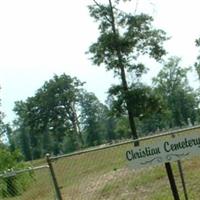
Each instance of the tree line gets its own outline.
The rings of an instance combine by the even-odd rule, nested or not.
[[[109,89],[106,103],[104,104],[99,101],[95,94],[88,92],[84,89],[84,83],[74,77],[64,74],[60,76],[56,75],[48,81],[46,81],[42,87],[38,89],[34,96],[27,98],[27,100],[15,102],[14,110],[17,116],[13,124],[12,128],[8,125],[4,127],[9,141],[11,151],[20,149],[27,161],[43,157],[45,154],[50,152],[55,155],[72,152],[81,149],[106,143],[110,143],[119,140],[131,138],[132,134],[128,119],[128,115],[123,92],[122,85],[114,85]],[[152,86],[146,85],[139,81],[131,84],[129,90],[130,105],[135,115],[134,119],[139,135],[143,136],[158,131],[166,130],[170,128],[188,126],[186,125],[194,124],[199,122],[199,104],[198,91],[194,91],[189,85],[187,79],[188,68],[182,68],[180,64],[180,58],[174,57],[168,60],[156,77],[154,77]]]
[[[169,39],[164,31],[153,27],[153,17],[142,13],[140,14],[128,13],[120,9],[120,0],[113,1],[109,0],[107,4],[101,3],[94,0],[93,5],[89,6],[89,12],[91,16],[98,24],[99,35],[96,42],[91,45],[87,53],[91,56],[92,63],[96,65],[106,67],[107,70],[113,71],[115,76],[119,81],[119,83],[111,86],[108,90],[108,96],[105,103],[100,102],[94,93],[88,92],[84,87],[84,83],[77,79],[66,74],[55,75],[41,86],[32,97],[27,98],[25,101],[19,101],[15,102],[14,111],[17,116],[12,125],[1,123],[1,133],[5,134],[9,144],[7,148],[12,152],[19,149],[26,160],[34,160],[42,157],[47,153],[51,153],[55,155],[63,154],[106,143],[109,143],[124,139],[136,138],[159,131],[166,130],[170,128],[181,127],[194,124],[199,123],[199,91],[190,87],[187,78],[190,68],[182,66],[181,59],[175,56],[166,59],[167,53],[163,46],[164,42]],[[142,78],[151,66],[145,66],[140,60],[145,55],[161,63],[162,67],[160,71],[152,80],[152,84],[147,85],[143,83]],[[199,76],[199,62],[200,58],[198,57],[194,66]],[[199,39],[196,39],[196,45],[199,46]]]

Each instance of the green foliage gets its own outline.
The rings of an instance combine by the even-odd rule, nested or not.
[[[139,82],[135,84],[132,84],[129,90],[130,105],[135,115],[135,121],[137,125],[138,131],[142,135],[146,135],[152,132],[163,129],[168,127],[169,122],[171,114],[167,108],[167,106],[162,98],[158,92],[154,89],[149,86],[143,84]],[[121,87],[116,85],[111,87],[109,91],[110,96],[109,97],[109,103],[111,110],[112,114],[119,118],[117,124],[121,121],[121,117],[124,118],[127,114],[127,110]],[[130,131],[127,127],[128,123],[125,129],[124,125],[119,125],[122,127],[117,129],[116,134],[120,133],[121,137],[130,137]],[[124,119],[127,123],[128,121]]]
[[[116,123],[115,131],[116,133],[116,138],[119,139],[123,139],[130,138],[131,136],[131,131],[129,127],[129,123],[127,117],[122,116],[120,117],[119,117]]]
[[[187,78],[187,73],[189,70],[189,68],[183,68],[179,66],[180,64],[181,59],[177,57],[170,57],[168,61],[168,62],[165,63],[163,68],[159,73],[157,77],[153,79],[153,80],[155,84],[158,84],[158,89],[160,89],[159,93],[160,92],[163,93],[168,96],[172,94],[174,94],[178,87],[179,88],[186,88],[188,83]]]
[[[118,8],[116,3],[113,7],[113,14],[110,5],[104,5],[99,3],[95,5],[89,6],[90,15],[96,20],[99,24],[100,35],[96,43],[92,44],[89,49],[89,53],[93,54],[92,59],[93,63],[99,65],[104,63],[108,70],[114,70],[118,75],[119,73],[120,65],[122,65],[130,71],[135,71],[136,74],[141,75],[144,71],[144,66],[141,64],[136,64],[137,58],[141,55],[147,54],[159,61],[163,54],[165,54],[165,51],[162,46],[163,42],[167,39],[164,31],[152,28],[152,24],[153,18],[145,14],[137,15],[133,15],[129,13],[125,13]],[[119,53],[122,60],[119,62]],[[112,29],[115,25],[115,30]]]
[[[71,135],[69,135],[65,136],[65,137],[62,144],[62,149],[64,153],[70,153],[76,150],[75,143],[74,139],[71,137],[69,136]]]
[[[57,155],[62,151],[62,144],[64,137],[68,135],[74,141],[75,149],[79,148],[83,144],[81,132],[78,128],[78,117],[77,119],[78,104],[80,93],[81,88],[83,84],[77,79],[64,74],[60,76],[55,75],[51,80],[45,82],[43,86],[39,89],[37,91],[34,97],[28,98],[26,102],[16,102],[15,107],[15,111],[19,117],[18,120],[18,125],[22,140],[24,141],[23,143],[28,140],[29,145],[31,149],[33,159],[38,158],[48,152],[52,152]]]
[[[100,135],[100,130],[99,132],[100,127],[99,118],[101,110],[100,110],[101,108],[100,107],[101,105],[97,98],[96,98],[94,94],[90,93],[86,93],[84,94],[83,94],[81,102],[81,110],[82,118],[81,120],[84,125],[84,127],[83,131],[85,132],[86,138],[86,143],[88,146],[92,146],[99,145],[101,139],[99,133]]]
[[[4,134],[4,129],[3,131],[4,123],[3,122],[4,114],[0,109],[0,145],[2,143],[1,138]],[[1,105],[1,98],[0,100],[0,107]],[[1,86],[0,88],[1,90]]]
[[[23,160],[23,156],[19,153],[21,152],[17,151],[11,152],[5,148],[0,148],[0,161],[1,159],[0,166],[0,170],[1,172],[7,169],[10,169],[14,167],[17,168],[17,167],[22,165],[21,164],[20,162]]]
[[[199,79],[200,81],[200,55],[199,57],[198,55],[197,60],[194,65],[194,67],[197,73]],[[198,38],[198,40],[197,38],[195,42],[197,47],[199,47],[200,45],[200,38]]]
[[[9,174],[13,172],[13,170],[18,170],[26,168],[30,167],[29,166],[28,164],[23,162],[23,157],[21,153],[17,150],[10,152],[7,148],[3,147],[5,148],[0,148],[0,161],[1,159],[0,166],[0,174],[1,174],[5,173],[5,176],[0,178],[0,183],[1,187],[0,192],[0,196],[4,197],[20,195],[21,193],[27,189],[30,183],[30,180],[31,182],[33,177],[32,175],[34,174],[24,174],[19,176],[11,175],[6,175],[7,174]]]
[[[150,115],[154,112],[160,112],[161,110],[162,103],[160,98],[155,92],[152,88],[139,82],[135,83],[137,84],[132,84],[129,89],[128,95],[131,106],[133,111],[134,111],[135,117],[143,118],[148,115]],[[126,114],[126,106],[123,92],[123,88],[119,85],[114,85],[109,89],[110,101],[110,105],[113,112],[119,116],[122,114]]]
[[[37,90],[35,96],[29,98],[23,102],[22,101],[16,102],[14,110],[19,118],[15,121],[15,129],[12,134],[12,140],[14,140],[17,147],[20,148],[25,156],[26,160],[36,159],[41,157],[48,152],[56,155],[64,153],[68,153],[86,147],[100,144],[114,137],[112,132],[112,136],[108,136],[107,126],[109,127],[107,119],[107,110],[106,106],[99,102],[99,101],[95,95],[84,90],[83,87],[84,83],[80,82],[77,78],[73,78],[63,73],[60,77],[56,75]]]
[[[88,52],[92,55],[91,59],[95,65],[99,65],[104,64],[107,70],[111,70],[121,79],[121,85],[111,89],[110,93],[116,94],[113,98],[114,107],[117,114],[122,112],[124,107],[127,112],[131,131],[133,138],[137,139],[138,135],[136,129],[135,121],[136,114],[134,108],[138,108],[139,101],[132,101],[131,97],[135,96],[130,93],[136,93],[136,91],[132,91],[127,81],[126,73],[130,73],[136,77],[141,77],[145,73],[147,69],[142,63],[138,63],[138,58],[146,54],[160,62],[162,56],[166,53],[163,47],[163,43],[167,38],[165,32],[161,30],[152,27],[153,18],[145,14],[136,15],[122,11],[119,7],[119,0],[115,1],[109,0],[107,5],[99,3],[95,0],[94,1],[94,5],[89,6],[90,15],[96,20],[100,27],[98,27],[100,34],[96,42],[91,45]]]
[[[180,58],[174,57],[170,58],[169,57],[169,61],[165,63],[163,69],[159,72],[158,76],[154,79],[155,88],[158,94],[160,95],[171,114],[171,119],[169,123],[169,127],[180,126],[186,125],[191,121],[193,125],[196,120],[197,115],[196,111],[198,107],[198,103],[197,94],[189,87],[187,79],[187,73],[189,69],[190,68],[183,68],[179,66],[180,64]]]

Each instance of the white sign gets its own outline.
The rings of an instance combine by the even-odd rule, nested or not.
[[[155,165],[178,160],[186,158],[191,158],[189,157],[200,155],[200,133],[196,132],[185,136],[176,136],[175,138],[171,138],[163,139],[161,136],[161,140],[140,146],[136,147],[134,147],[126,152],[126,158],[128,161],[130,167],[135,168],[142,168],[140,167]]]

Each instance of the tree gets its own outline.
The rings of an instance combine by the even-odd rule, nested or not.
[[[121,85],[126,106],[128,114],[129,122],[132,134],[134,139],[138,138],[134,120],[135,114],[132,106],[130,94],[130,89],[127,81],[126,74],[127,72],[134,73],[138,77],[144,73],[146,69],[144,65],[140,63],[138,63],[137,58],[142,55],[147,54],[151,57],[159,61],[165,53],[165,51],[162,46],[163,42],[167,39],[164,31],[155,29],[152,26],[153,18],[145,14],[135,15],[121,11],[118,7],[120,0],[114,2],[114,3],[110,0],[108,0],[108,5],[106,5],[99,3],[95,0],[94,0],[94,5],[89,6],[90,15],[99,23],[99,27],[100,35],[96,43],[92,44],[89,49],[89,53],[93,55],[91,58],[94,64],[98,65],[105,64],[106,69],[114,71],[115,75],[119,77],[121,81]]]
[[[121,116],[119,117],[118,117],[116,121],[116,125],[114,129],[116,137],[116,139],[123,140],[121,139],[126,139],[131,137],[131,131],[129,126],[129,122],[126,116]]]
[[[28,112],[27,103],[22,101],[17,101],[19,102],[15,102],[15,106],[13,110],[16,114],[18,116],[17,119],[15,119],[13,123],[14,129],[12,135],[12,142],[13,140],[16,147],[16,148],[20,149],[23,154],[25,158],[25,160],[33,160],[34,157],[37,157],[35,152],[35,148],[37,148],[35,144],[36,144],[36,140],[35,136],[31,134],[31,129],[28,122]]]
[[[129,92],[130,96],[132,110],[134,111],[135,115],[135,117],[139,118],[143,118],[147,115],[154,113],[152,112],[157,112],[161,109],[161,105],[162,103],[160,98],[150,86],[145,85],[140,82],[136,82],[138,83],[131,84],[129,88]],[[109,90],[109,94],[111,98],[110,101],[110,106],[112,111],[113,109],[113,114],[119,115],[124,114],[126,114],[126,105],[124,102],[123,92],[123,88],[119,85],[113,85]],[[137,104],[134,103],[137,102]]]
[[[4,124],[3,127],[3,132],[6,137],[7,137],[9,145],[10,151],[12,152],[16,150],[15,141],[13,136],[11,135],[13,135],[13,131],[9,123],[8,124]]]
[[[48,152],[53,150],[53,154],[58,154],[62,152],[62,143],[65,136],[67,135],[71,138],[71,142],[75,146],[75,150],[81,148],[84,144],[80,128],[78,119],[79,99],[81,88],[84,84],[76,78],[72,78],[65,74],[63,74],[60,76],[55,75],[51,80],[45,82],[43,86],[36,92],[35,96],[29,98],[24,102],[16,102],[15,107],[15,111],[19,118],[18,119],[19,125],[21,129],[21,134],[26,133],[23,131],[27,131],[28,137],[34,158],[38,158]],[[23,126],[26,129],[22,130]]]
[[[3,128],[4,126],[3,120],[4,116],[4,114],[0,109],[0,145],[2,143],[1,138],[3,136],[4,132]],[[0,107],[1,105],[1,98],[0,100]],[[1,90],[1,86],[0,88]]]
[[[16,149],[14,141],[12,136],[13,132],[12,129],[9,124],[5,124],[3,121],[4,114],[0,110],[0,139],[3,137],[8,139],[8,144],[3,141],[0,140],[0,170],[0,174],[7,172],[8,172],[8,170],[22,169],[23,168],[28,167],[28,164],[24,163],[22,154]],[[12,197],[17,195],[26,190],[27,186],[27,182],[23,181],[26,179],[26,180],[32,178],[28,175],[23,175],[24,179],[13,176],[11,176],[5,177],[1,183],[0,193],[0,197],[7,197],[11,196]],[[16,178],[18,183],[17,185],[16,183]]]
[[[106,124],[106,140],[110,143],[111,143],[115,140],[117,139],[117,135],[115,131],[115,130],[117,123],[117,119],[112,116],[109,114],[109,110],[107,110],[107,118],[105,126]]]
[[[172,127],[177,126],[179,127],[188,124],[188,120],[190,119],[194,125],[194,123],[196,118],[195,110],[197,107],[197,100],[195,92],[189,87],[187,77],[187,73],[189,69],[190,68],[184,68],[180,67],[180,58],[175,57],[171,57],[165,64],[163,68],[159,73],[157,77],[153,79],[156,89],[158,94],[160,94],[169,109],[171,114],[171,118],[169,126]]]
[[[24,174],[19,177],[20,176],[6,176],[3,178],[3,182],[1,184],[0,193],[0,197],[13,197],[19,195],[28,188],[28,187],[31,182],[33,177],[32,174]],[[9,173],[15,170],[19,170],[21,169],[30,167],[29,164],[24,162],[22,154],[17,150],[11,152],[7,147],[2,147],[4,148],[0,148],[0,161],[1,159],[0,166],[0,174],[5,173]]]
[[[161,118],[162,114],[163,116],[166,111],[165,110],[164,104],[162,100],[155,90],[149,86],[143,84],[139,82],[133,84],[131,84],[129,88],[130,97],[132,110],[134,111],[135,117],[136,122],[138,129],[142,133],[146,135],[150,132],[154,132],[158,129],[162,129],[163,128],[163,124],[159,122]],[[123,91],[122,87],[120,85],[118,86],[112,86],[109,91],[110,97],[110,108],[113,114],[120,117],[125,116],[126,112],[126,106],[124,102]],[[130,134],[126,136],[130,137]],[[127,131],[128,133],[131,131]],[[137,102],[137,104],[134,103]]]
[[[194,65],[196,71],[199,79],[200,81],[200,55],[199,57],[198,55],[197,60]],[[198,40],[197,38],[195,42],[197,47],[199,47],[200,45],[200,38],[198,38]]]
[[[33,97],[29,97],[26,101],[16,101],[14,110],[18,117],[15,121],[14,125],[15,127],[12,136],[16,142],[16,146],[21,149],[27,160],[39,158],[48,152],[56,155],[62,153],[68,153],[85,147],[97,145],[107,140],[107,107],[101,103],[93,93],[89,93],[83,89],[83,83],[76,78],[73,78],[65,74],[59,76],[55,75],[51,80],[45,82],[43,86],[39,88]]]
[[[106,106],[99,102],[99,101],[96,96],[92,93],[89,93],[85,91],[82,94],[81,103],[80,101],[81,109],[81,120],[80,118],[82,128],[85,135],[86,145],[89,146],[94,146],[98,145],[102,143],[102,141],[106,139],[105,132],[105,128],[106,130],[104,119],[105,121],[106,115]]]

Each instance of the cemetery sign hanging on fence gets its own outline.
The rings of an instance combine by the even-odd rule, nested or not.
[[[170,162],[187,158],[192,158],[190,157],[200,155],[200,133],[194,133],[189,135],[181,136],[177,136],[174,138],[166,138],[154,141],[145,144],[137,147],[133,147],[132,149],[126,151],[126,158],[128,161],[130,167],[133,168],[139,168],[147,166],[156,165],[168,162]]]

